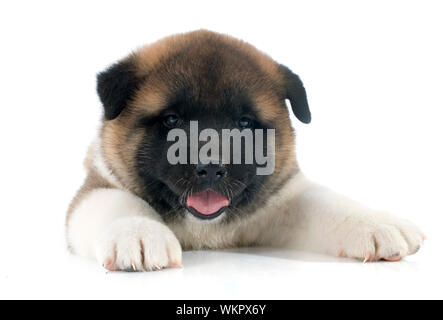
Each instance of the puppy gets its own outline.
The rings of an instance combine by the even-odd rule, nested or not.
[[[285,100],[289,100],[293,113],[302,123],[310,123],[311,116],[304,87],[299,77],[290,70],[243,41],[209,31],[202,30],[168,37],[138,50],[97,75],[97,91],[104,108],[104,116],[99,134],[89,150],[85,163],[88,174],[86,180],[69,207],[67,215],[67,238],[70,249],[76,254],[95,259],[109,270],[146,271],[181,265],[182,250],[211,249],[251,246],[289,247],[368,261],[384,260],[395,261],[418,251],[424,240],[424,234],[411,223],[368,208],[307,180],[298,167],[295,153],[294,134]],[[212,151],[205,161],[172,163],[168,153],[175,142],[168,138],[172,130],[179,129],[186,134],[191,134],[193,121],[198,124],[198,133],[208,128],[218,133],[225,129],[244,131],[273,130],[273,143],[262,149],[274,158],[270,174],[256,174],[263,163],[230,163]],[[199,140],[183,147],[185,160],[192,158],[203,144]]]

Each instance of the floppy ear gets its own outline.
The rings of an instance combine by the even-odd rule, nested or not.
[[[290,100],[291,106],[294,114],[301,122],[306,123],[310,123],[311,119],[311,115],[308,103],[307,98],[306,92],[302,82],[299,77],[295,74],[287,67],[283,65],[280,65],[280,71],[283,76],[284,86],[286,98]]]
[[[105,119],[110,120],[114,119],[119,115],[130,99],[136,90],[139,82],[135,74],[133,63],[128,60],[123,60],[114,64],[104,71],[97,75],[97,92],[104,108]]]

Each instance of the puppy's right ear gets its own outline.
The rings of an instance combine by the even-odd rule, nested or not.
[[[139,82],[135,73],[135,69],[133,63],[128,60],[123,60],[114,64],[104,71],[99,73],[97,76],[97,93],[104,107],[104,113],[107,120],[115,119],[122,111],[137,89]]]

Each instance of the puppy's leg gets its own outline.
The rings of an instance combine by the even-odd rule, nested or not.
[[[85,195],[71,212],[67,225],[67,233],[69,245],[76,254],[96,259],[109,270],[131,270],[138,271],[159,269],[170,266],[177,266],[181,264],[181,248],[177,239],[170,229],[162,223],[161,219],[145,201],[126,191],[115,189],[98,188],[92,190]]]
[[[417,252],[425,239],[424,234],[414,225],[408,221],[396,218],[386,213],[375,211],[331,191],[321,186],[312,183],[305,179],[301,173],[295,178],[294,187],[295,194],[289,202],[295,235],[295,246],[302,249],[309,249],[314,251],[355,258],[367,261],[385,260],[396,261],[407,255],[413,254]]]

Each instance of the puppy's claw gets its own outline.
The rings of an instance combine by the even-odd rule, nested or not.
[[[338,253],[338,257],[346,257],[346,255],[344,251],[345,250],[340,250]]]
[[[370,254],[372,253],[367,253],[365,256],[365,258],[363,262],[364,263],[368,263],[366,262],[370,261],[372,255]]]
[[[390,257],[385,257],[384,260],[391,262],[395,262],[401,260],[401,256],[398,252],[397,254],[395,254]]]
[[[168,268],[183,268],[183,266],[180,262],[176,261],[171,263],[168,265]]]
[[[105,260],[104,265],[103,263],[104,268],[108,270],[109,271],[117,271],[117,269],[115,267],[113,259],[109,258],[110,259]]]

